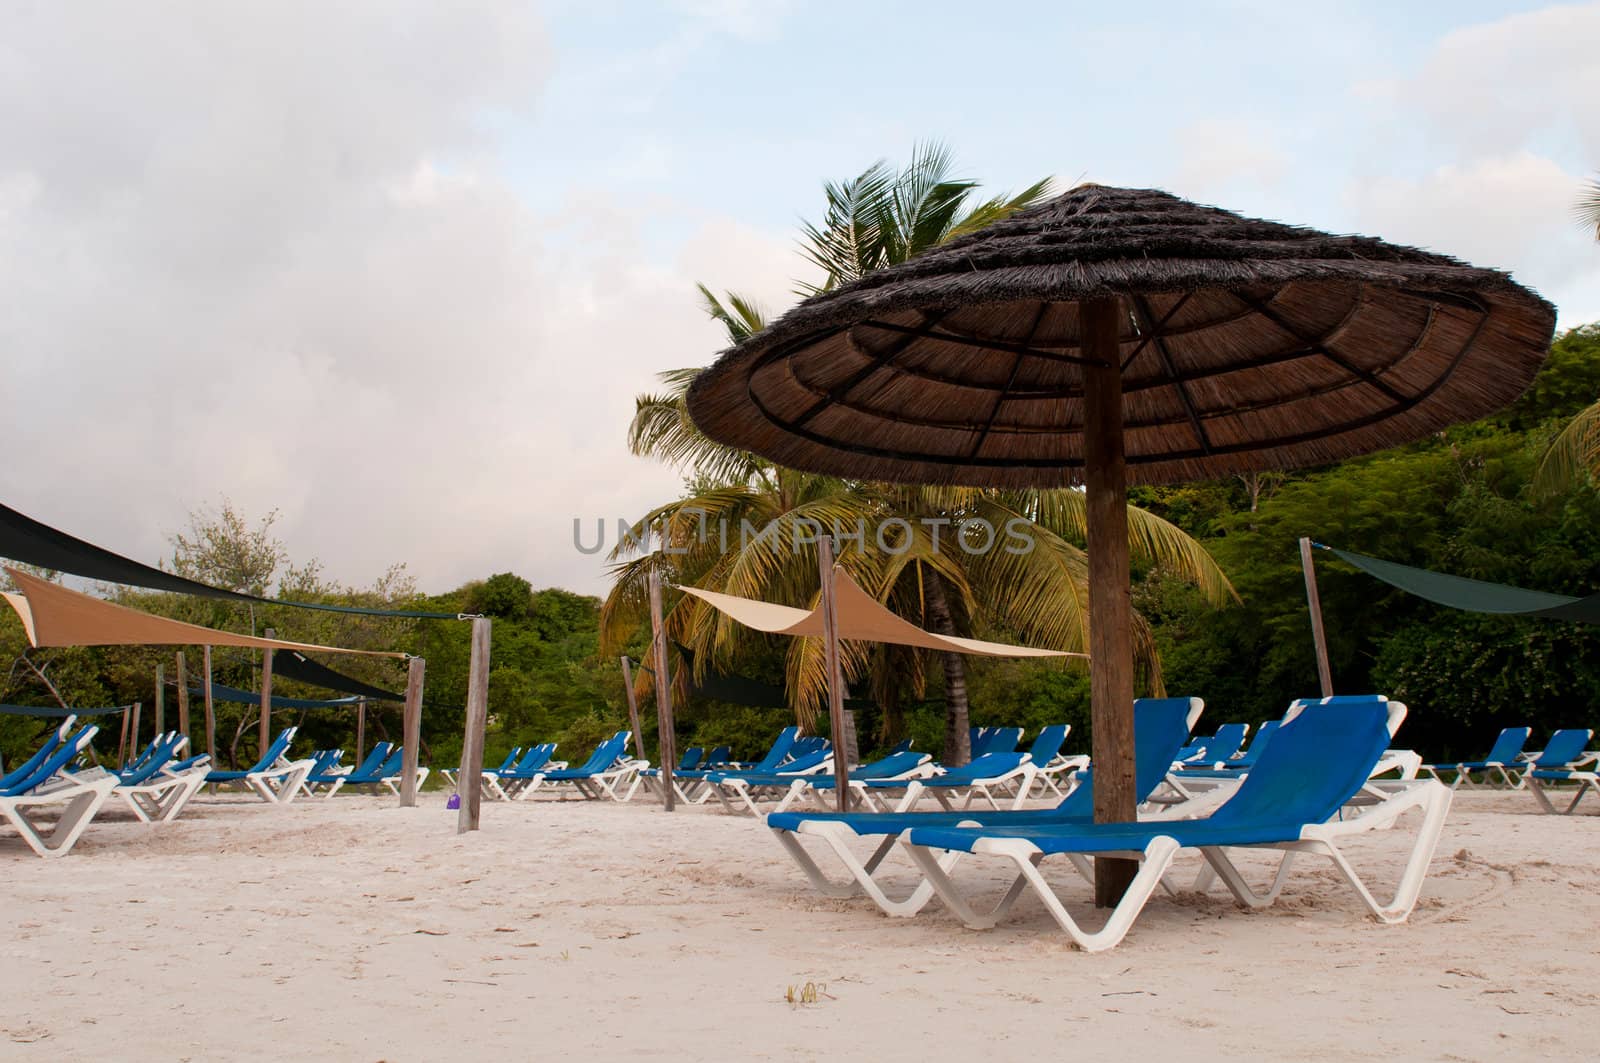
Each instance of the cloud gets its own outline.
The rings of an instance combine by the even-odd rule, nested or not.
[[[1242,182],[1253,186],[1276,185],[1283,178],[1290,160],[1286,153],[1279,148],[1276,135],[1263,124],[1242,119],[1202,119],[1184,127],[1175,134],[1178,161],[1174,176],[1174,187],[1181,188],[1190,196],[1221,196]]]
[[[535,103],[550,63],[544,29],[518,4],[362,4],[186,5],[38,5],[12,13],[0,53],[0,335],[9,372],[8,459],[0,476],[4,500],[24,512],[146,561],[162,556],[189,508],[226,493],[251,514],[281,508],[280,531],[296,558],[319,556],[337,579],[363,583],[400,560],[432,591],[509,567],[538,582],[600,592],[602,565],[571,548],[572,516],[635,516],[677,491],[678,475],[627,455],[623,439],[634,396],[660,367],[707,363],[722,341],[694,304],[691,269],[761,257],[762,235],[700,219],[689,226],[690,261],[662,267],[647,253],[654,213],[599,196],[530,206],[501,173],[484,115]]]
[[[1600,159],[1600,114],[1589,103],[1600,94],[1600,67],[1592,59],[1592,42],[1600,37],[1600,3],[1553,7],[1447,33],[1413,74],[1355,87],[1373,114],[1356,157],[1362,170],[1345,184],[1345,206],[1356,228],[1510,271],[1557,304],[1563,326],[1600,318],[1600,246],[1576,225],[1573,212],[1588,167]]]

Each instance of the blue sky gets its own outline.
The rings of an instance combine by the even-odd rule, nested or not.
[[[624,431],[635,399],[661,369],[708,364],[722,339],[698,308],[694,282],[751,293],[776,312],[792,299],[797,221],[818,214],[821,185],[938,138],[990,189],[1017,189],[1041,177],[1152,186],[1250,214],[1421,245],[1510,271],[1557,303],[1564,325],[1600,319],[1600,246],[1571,220],[1582,181],[1600,169],[1600,3],[1294,3],[1014,4],[672,0],[666,3],[361,0],[223,6],[180,0],[150,4],[9,5],[0,19],[0,334],[20,402],[7,411],[14,452],[30,458],[0,467],[0,500],[146,562],[161,559],[189,510],[229,497],[250,515],[279,510],[278,530],[295,559],[320,558],[331,577],[362,586],[399,561],[429,590],[510,568],[541,584],[603,592],[605,563],[572,548],[572,519],[635,517],[678,491],[681,474],[627,454]]]

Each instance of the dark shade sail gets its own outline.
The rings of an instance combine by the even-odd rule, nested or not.
[[[1357,568],[1405,592],[1450,608],[1481,613],[1576,621],[1600,625],[1600,593],[1580,598],[1498,584],[1411,567],[1326,546],[1315,544]]]
[[[0,714],[53,718],[64,718],[70,716],[90,716],[124,712],[132,708],[132,705],[89,708],[68,708],[8,705],[0,705]]]
[[[272,695],[271,700],[272,709],[312,709],[352,707],[362,702],[363,698],[353,697],[329,700],[305,699]],[[261,693],[232,687],[212,682],[212,693],[215,700],[241,704],[260,705]],[[203,689],[190,687],[190,695],[194,698],[204,698]]]
[[[161,591],[244,603],[294,607],[347,614],[428,619],[458,619],[456,614],[378,609],[269,599],[213,587],[137,562],[54,529],[0,504],[0,557],[107,583],[128,585]]]
[[[333,670],[297,651],[275,652],[273,664],[274,673],[280,677],[368,699],[404,703],[404,695],[391,692],[368,684]]]

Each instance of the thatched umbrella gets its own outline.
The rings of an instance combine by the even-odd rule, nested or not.
[[[1086,486],[1090,570],[1090,656],[1097,821],[1134,819],[1130,621],[1125,483],[1161,483],[1326,463],[1406,442],[1502,407],[1525,389],[1549,349],[1554,308],[1503,273],[1366,237],[1337,236],[1197,205],[1159,191],[1086,185],[923,255],[803,302],[765,330],[727,352],[695,381],[688,398],[693,420],[712,438],[795,468],[862,479],[1007,487]],[[1097,900],[1117,897],[1133,865],[1121,860],[1098,874]]]

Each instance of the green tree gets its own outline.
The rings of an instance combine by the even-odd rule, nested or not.
[[[689,496],[657,508],[634,528],[635,542],[651,533],[666,549],[640,556],[625,542],[612,555],[620,563],[601,620],[610,642],[633,630],[643,616],[643,586],[649,570],[666,568],[672,579],[739,595],[810,606],[816,582],[816,534],[850,532],[862,540],[839,558],[860,584],[899,613],[941,634],[992,632],[1040,645],[1081,651],[1086,641],[1086,565],[1083,550],[1083,494],[1075,490],[1011,492],[856,483],[784,469],[705,438],[689,418],[685,398],[697,370],[663,373],[664,390],[639,397],[628,437],[632,451],[679,466],[694,474]],[[825,185],[825,219],[803,225],[802,254],[823,272],[822,283],[801,285],[801,295],[828,290],[1006,216],[1048,195],[1049,181],[1039,181],[1020,194],[975,201],[976,182],[953,178],[948,151],[923,145],[902,170],[880,161],[849,182]],[[1220,603],[1232,593],[1227,579],[1203,549],[1167,521],[1132,508],[1129,532],[1136,557],[1195,581],[1209,600]],[[846,676],[867,680],[884,711],[885,735],[900,732],[902,698],[924,696],[927,654],[903,647],[846,645]],[[770,642],[695,602],[680,602],[668,623],[674,640],[693,649],[698,666],[736,667],[771,649]],[[967,661],[954,653],[940,655],[946,713],[943,745],[946,762],[961,763],[968,757]],[[827,685],[819,644],[797,639],[787,652],[787,682],[802,721],[814,723]],[[721,300],[701,285],[705,308],[736,344],[764,327],[766,317],[751,299],[732,294]],[[1160,688],[1159,660],[1142,623],[1135,638],[1150,688]],[[968,550],[956,534],[961,527],[990,529],[985,549]],[[993,539],[1003,533],[1028,549],[1007,549]]]

